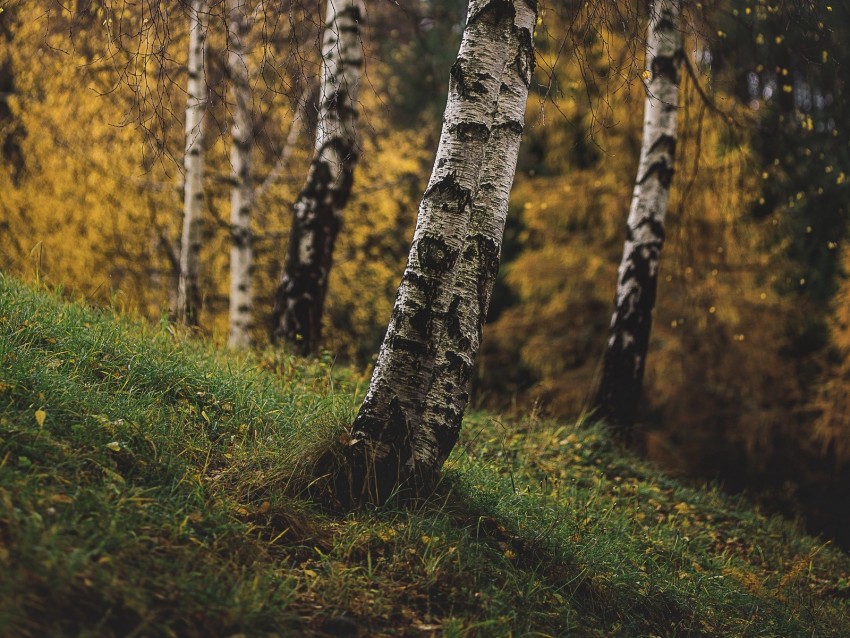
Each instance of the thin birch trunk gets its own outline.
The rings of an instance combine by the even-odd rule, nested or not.
[[[664,223],[673,173],[677,130],[678,86],[681,63],[683,59],[679,0],[655,0],[649,26],[647,48],[647,71],[649,79],[643,128],[643,141],[637,178],[627,224],[627,233],[622,260],[619,269],[615,306],[603,364],[602,376],[595,399],[596,414],[609,422],[625,438],[629,440],[641,391],[656,295],[659,260],[665,236]]]
[[[367,500],[382,501],[414,475],[413,442],[421,420],[431,385],[445,381],[434,376],[454,292],[457,265],[463,253],[470,227],[470,219],[499,102],[500,91],[507,65],[522,63],[511,44],[513,32],[522,27],[514,22],[524,11],[517,8],[520,3],[536,4],[531,0],[470,0],[467,22],[457,60],[451,71],[448,100],[438,151],[430,180],[421,204],[408,262],[366,397],[351,428],[342,471],[335,475],[335,493],[343,503],[354,504]]]
[[[315,149],[306,182],[293,207],[293,220],[282,278],[277,290],[272,319],[274,341],[285,338],[297,352],[305,355],[315,353],[320,343],[322,317],[334,247],[341,221],[341,215],[351,193],[354,169],[359,153],[356,141],[359,87],[363,58],[359,24],[365,14],[363,0],[328,0],[323,46],[323,65]]]
[[[251,157],[253,142],[251,115],[251,94],[245,48],[248,35],[248,28],[246,0],[227,0],[228,32],[228,55],[227,60],[234,103],[231,150],[231,232],[229,322],[228,347],[241,348],[249,346],[251,342],[250,331],[253,323],[251,274],[253,262],[252,239],[250,224],[253,201],[251,178]]]
[[[536,19],[536,8],[525,2],[515,2],[516,16],[510,38],[510,63],[503,74],[498,105],[483,163],[479,188],[473,204],[469,227],[458,264],[443,337],[438,350],[430,390],[426,398],[424,414],[414,438],[414,462],[417,479],[426,487],[435,478],[458,439],[464,412],[469,399],[469,383],[481,341],[484,323],[499,266],[501,246],[525,119],[526,104],[534,66],[533,32]]]
[[[184,210],[180,252],[180,272],[178,288],[176,315],[179,323],[196,327],[201,303],[199,280],[199,256],[201,244],[201,216],[203,208],[203,122],[208,98],[205,71],[206,40],[209,12],[206,0],[193,0],[191,4],[191,21],[188,66],[187,104],[185,122],[184,183]]]

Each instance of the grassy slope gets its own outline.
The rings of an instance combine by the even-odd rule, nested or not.
[[[357,407],[356,377],[322,362],[307,364],[282,356],[260,359],[222,355],[159,328],[143,328],[30,291],[0,276],[0,635],[191,636],[267,635],[626,636],[850,636],[849,556],[777,519],[768,519],[715,492],[687,489],[636,460],[619,454],[599,430],[534,421],[505,426],[484,415],[473,415],[437,495],[414,507],[388,507],[343,516],[324,512],[297,497],[315,452],[337,437]]]

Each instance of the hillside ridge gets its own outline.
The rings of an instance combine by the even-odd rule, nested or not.
[[[308,361],[280,352],[228,354],[162,325],[146,325],[62,300],[58,293],[36,291],[0,274],[0,634],[12,636],[398,636],[850,636],[850,558],[840,550],[715,489],[690,489],[615,447],[600,425],[552,423],[532,416],[508,423],[485,413],[472,413],[436,493],[425,501],[341,514],[324,509],[303,496],[318,454],[336,441],[356,411],[365,383],[363,375],[324,358]]]

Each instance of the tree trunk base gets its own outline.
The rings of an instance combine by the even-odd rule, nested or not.
[[[335,446],[321,455],[315,465],[315,479],[308,489],[309,496],[333,508],[348,511],[370,505],[383,505],[390,501],[402,503],[427,497],[433,492],[439,478],[439,472],[413,467],[409,460],[411,456],[410,449],[388,449],[362,439]]]

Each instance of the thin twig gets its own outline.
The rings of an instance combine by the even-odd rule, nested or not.
[[[719,115],[728,123],[742,129],[760,128],[758,122],[752,121],[748,124],[743,124],[736,119],[733,114],[720,108],[706,92],[700,83],[698,75],[688,55],[683,55],[683,63],[687,71],[694,83],[694,87],[701,100],[712,111]]]
[[[306,127],[307,123],[307,108],[313,102],[313,98],[318,86],[316,82],[310,81],[299,99],[285,144],[277,161],[264,180],[257,188],[254,194],[254,200],[259,201],[267,191],[280,177],[283,173],[293,152],[299,137]]]

